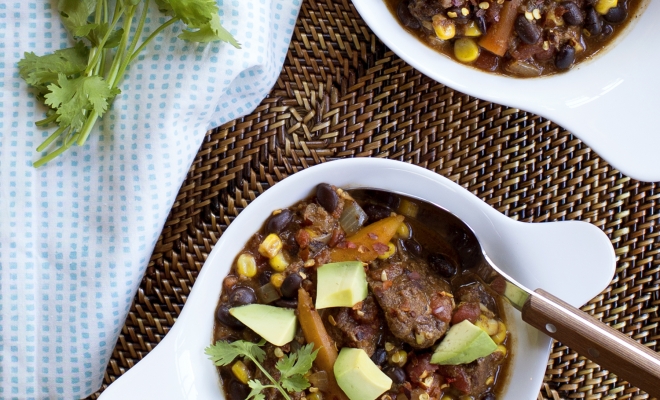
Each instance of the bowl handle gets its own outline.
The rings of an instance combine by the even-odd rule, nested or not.
[[[128,400],[132,399],[141,400],[150,398],[164,400],[196,399],[195,393],[186,392],[186,388],[194,390],[190,381],[186,386],[186,374],[181,374],[180,369],[186,367],[186,352],[177,355],[176,348],[176,333],[170,331],[166,337],[144,358],[131,368],[103,391],[100,397],[101,400]]]

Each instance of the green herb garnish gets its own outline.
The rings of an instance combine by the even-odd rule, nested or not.
[[[313,351],[313,344],[307,344],[295,352],[284,356],[277,363],[275,367],[280,373],[280,378],[277,382],[265,369],[261,364],[267,355],[261,347],[266,343],[263,339],[259,344],[240,340],[235,342],[219,341],[206,348],[205,352],[215,365],[222,366],[229,365],[236,357],[243,357],[252,361],[273,384],[263,385],[259,380],[249,380],[248,385],[252,389],[247,399],[263,400],[265,397],[262,391],[267,388],[275,388],[283,395],[285,399],[290,400],[289,392],[293,393],[303,391],[309,387],[311,383],[303,376],[310,370],[319,350]]]
[[[167,27],[179,21],[183,22],[187,27],[178,37],[183,40],[197,42],[225,41],[240,49],[239,43],[221,25],[216,0],[155,0],[158,9],[170,18],[150,34],[145,40],[140,43],[151,0],[116,0],[114,9],[110,9],[108,0],[59,0],[57,7],[64,26],[77,41],[74,47],[58,50],[48,55],[38,56],[28,51],[18,64],[20,76],[30,85],[37,89],[37,97],[50,108],[46,118],[36,122],[36,126],[47,126],[54,123],[59,127],[36,150],[42,152],[57,139],[61,139],[61,146],[34,163],[37,167],[51,160],[75,144],[79,146],[84,144],[96,122],[107,110],[117,94],[122,93],[118,87],[129,63],[135,59],[148,43]],[[129,33],[136,20],[137,26],[129,42]],[[137,16],[138,6],[141,2],[141,15]]]

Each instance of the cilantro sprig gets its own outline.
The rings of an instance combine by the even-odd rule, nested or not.
[[[98,118],[102,117],[120,91],[118,87],[130,62],[134,60],[155,37],[172,24],[182,21],[187,27],[177,37],[186,41],[204,43],[223,40],[240,49],[239,43],[221,26],[216,0],[154,0],[159,10],[169,18],[140,43],[151,0],[117,0],[113,9],[109,4],[109,0],[59,0],[57,7],[63,24],[76,41],[74,46],[46,55],[38,56],[32,52],[26,52],[18,64],[20,76],[37,91],[37,96],[49,109],[46,118],[36,122],[36,126],[45,127],[55,123],[58,127],[36,150],[42,152],[59,139],[60,146],[35,162],[34,167],[42,165],[61,154],[75,144],[82,146],[90,134]],[[132,39],[129,34],[137,21]]]
[[[302,347],[298,350],[279,359],[275,366],[280,373],[280,380],[275,380],[262,365],[266,355],[265,351],[261,348],[265,343],[264,339],[259,344],[240,340],[235,342],[219,341],[205,349],[205,353],[217,366],[224,366],[232,363],[238,356],[250,360],[261,370],[264,375],[272,384],[263,384],[257,380],[251,380],[247,383],[251,390],[246,400],[264,400],[265,396],[262,391],[268,388],[276,388],[286,400],[292,400],[288,394],[306,390],[311,385],[304,376],[311,368],[318,352],[313,350],[314,345],[310,343]]]

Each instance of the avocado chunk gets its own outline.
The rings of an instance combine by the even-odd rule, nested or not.
[[[450,328],[432,356],[431,363],[443,365],[454,365],[470,363],[475,360],[482,357],[488,356],[496,350],[497,345],[486,332],[473,324],[469,320],[464,320]]]
[[[351,400],[373,400],[379,397],[383,393],[391,388],[392,380],[377,367],[364,350],[355,348],[342,348],[335,362],[333,370],[338,385]]]
[[[243,306],[231,308],[228,312],[241,322],[258,334],[267,341],[277,346],[282,346],[292,341],[295,335],[297,320],[293,309],[282,308],[273,306],[257,304],[251,304]]]
[[[316,308],[320,309],[332,307],[351,307],[366,298],[368,290],[365,270],[361,261],[347,261],[345,262],[330,263],[322,266],[317,270],[317,289]]]

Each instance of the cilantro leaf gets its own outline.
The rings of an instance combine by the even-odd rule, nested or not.
[[[67,30],[72,33],[74,37],[85,37],[92,29],[96,27],[96,24],[89,23],[89,17],[94,13],[96,6],[96,0],[59,0],[58,7],[62,21]]]
[[[108,100],[115,96],[118,92],[117,90],[111,90],[106,81],[102,78],[98,76],[86,76],[70,79],[63,74],[59,74],[58,82],[48,86],[50,93],[45,95],[45,103],[53,108],[57,110],[58,117],[57,120],[61,125],[66,125],[70,126],[75,130],[79,130],[83,125],[85,121],[87,112],[93,110],[100,116],[107,110],[108,104]]]
[[[220,40],[232,44],[235,48],[240,48],[240,45],[232,35],[221,25],[219,16],[215,13],[211,19],[212,20],[198,28],[198,30],[185,30],[177,37],[183,40],[194,42],[201,42],[206,43]]]
[[[94,47],[98,47],[109,30],[110,26],[107,22],[103,22],[94,28],[87,36]],[[119,44],[122,36],[124,32],[124,28],[118,28],[111,32],[108,38],[103,47],[107,49],[117,47]]]
[[[281,378],[280,382],[282,387],[286,390],[290,392],[300,392],[305,390],[310,387],[310,383],[304,376],[300,375],[294,375],[290,377]]]
[[[253,343],[241,340],[233,342],[218,341],[214,344],[206,348],[205,352],[214,363],[216,365],[222,366],[227,365],[233,361],[237,357],[247,357],[256,359],[258,362],[262,362],[267,354],[260,347],[266,342],[262,340],[260,343]]]
[[[313,351],[314,344],[307,344],[294,353],[284,356],[276,363],[275,367],[280,373],[279,381],[274,379],[261,364],[265,358],[265,352],[260,348],[265,344],[264,340],[257,344],[240,340],[231,343],[224,341],[218,341],[213,345],[206,348],[205,352],[215,364],[223,366],[232,363],[235,358],[243,356],[251,359],[273,385],[265,385],[257,380],[252,380],[247,383],[252,390],[247,399],[263,400],[265,398],[262,392],[264,388],[275,388],[282,394],[285,399],[290,400],[287,392],[300,392],[310,387],[310,383],[304,376],[311,368],[319,350]]]
[[[283,377],[290,377],[296,375],[301,375],[307,372],[312,366],[313,362],[317,356],[318,350],[313,351],[314,345],[311,343],[302,347],[297,352],[285,356],[277,362],[276,367],[281,373]]]
[[[88,60],[89,50],[80,40],[74,47],[58,50],[51,54],[42,56],[38,56],[31,52],[26,52],[23,59],[18,62],[19,73],[24,80],[30,85],[40,88],[46,89],[47,85],[57,81],[59,73],[69,76],[77,74],[85,70]]]
[[[209,22],[213,16],[218,14],[219,9],[215,0],[163,0],[158,4],[167,3],[169,7],[176,17],[178,17],[187,25],[194,27],[200,27]]]
[[[246,398],[246,400],[254,399],[255,400],[264,400],[265,396],[262,392],[262,390],[273,386],[269,385],[263,385],[260,381],[256,380],[248,380],[248,385],[251,389],[250,393]]]

